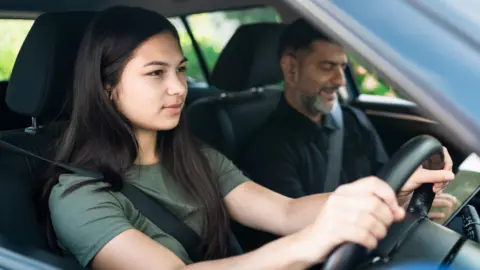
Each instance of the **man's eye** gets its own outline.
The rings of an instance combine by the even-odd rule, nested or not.
[[[332,71],[334,67],[334,65],[328,64],[323,64],[319,67],[323,70],[326,71]]]
[[[147,75],[152,76],[160,76],[164,74],[164,71],[162,70],[156,70],[154,71],[153,71],[147,74]]]

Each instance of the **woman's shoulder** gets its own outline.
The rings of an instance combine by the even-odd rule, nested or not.
[[[218,151],[212,148],[204,148],[203,150],[212,167],[213,171],[217,174],[220,185],[220,190],[223,196],[225,196],[232,190],[239,185],[249,180],[237,167],[231,160]]]
[[[107,183],[99,181],[95,181],[91,178],[75,174],[63,174],[59,176],[58,182],[52,189],[49,198],[49,204],[51,211],[52,211],[68,208],[66,209],[86,208],[91,207],[95,204],[108,202],[118,204],[117,198],[110,192],[106,192],[98,191],[109,185]]]
[[[212,164],[223,164],[227,163],[229,164],[234,162],[227,156],[223,153],[216,149],[212,147],[203,147],[201,150],[210,162]]]
[[[61,194],[67,193],[76,194],[81,193],[86,194],[84,193],[89,193],[103,187],[105,187],[109,184],[99,181],[93,181],[93,178],[76,174],[61,174],[58,179],[57,184],[53,186],[51,193],[50,198],[55,197],[66,197]]]
[[[53,188],[50,194],[49,201],[49,206],[51,221],[57,237],[58,241],[63,248],[75,255],[82,265],[86,266],[103,246],[117,235],[126,230],[134,228],[129,219],[129,212],[125,208],[119,196],[114,192],[99,190],[109,184],[101,182],[92,182],[92,178],[71,174],[60,175],[58,183]]]

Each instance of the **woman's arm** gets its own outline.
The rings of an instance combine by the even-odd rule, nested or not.
[[[351,184],[340,186],[330,197],[312,225],[298,232],[272,242],[259,249],[240,256],[219,260],[202,262],[185,266],[183,262],[169,250],[135,229],[129,229],[119,234],[105,244],[95,256],[92,265],[96,269],[102,268],[125,269],[163,269],[167,270],[186,269],[250,269],[279,269],[306,268],[325,259],[329,252],[336,246],[344,242],[350,242],[357,243],[371,249],[375,248],[378,240],[386,235],[387,229],[394,220],[398,221],[404,217],[404,210],[399,207],[393,190],[384,182],[374,177],[370,177]]]
[[[317,194],[296,199],[292,199],[270,190],[251,181],[248,181],[240,185],[231,191],[225,198],[226,204],[231,216],[238,222],[246,226],[278,235],[288,235],[298,231],[313,223],[331,193]]]
[[[344,242],[354,242],[371,249],[375,248],[378,240],[386,235],[387,229],[393,221],[401,220],[405,214],[403,208],[399,207],[394,192],[385,182],[373,177],[369,177],[351,184],[345,185],[337,189],[330,197],[312,225],[300,231],[272,242],[254,251],[238,256],[219,260],[197,263],[186,266],[182,261],[169,250],[135,229],[129,229],[119,234],[102,247],[93,260],[92,268],[135,269],[163,269],[167,270],[188,269],[194,270],[207,269],[215,270],[220,269],[299,269],[306,268],[324,260],[330,251],[336,246]]]
[[[309,245],[307,231],[291,235],[273,242],[255,251],[238,256],[226,259],[197,263],[186,266],[176,255],[166,248],[135,229],[130,229],[118,235],[104,246],[95,257],[92,265],[94,269],[157,269],[174,270],[178,269],[193,270],[210,269],[208,270],[223,269],[229,269],[233,270],[240,269],[250,270],[261,269],[303,269],[315,263],[318,258],[315,253],[318,253],[318,248],[308,248]]]
[[[278,235],[288,235],[299,230],[313,223],[317,215],[323,207],[324,204],[332,193],[324,193],[307,196],[296,199],[292,199],[270,190],[251,181],[249,181],[240,185],[231,191],[225,198],[226,204],[231,216],[238,222],[246,226]],[[398,196],[399,203],[406,208],[414,190],[424,183],[433,183],[435,192],[445,187],[447,183],[453,180],[455,176],[451,171],[452,166],[452,162],[447,150],[444,147],[445,167],[443,170],[428,170],[420,168],[412,175],[402,189]]]

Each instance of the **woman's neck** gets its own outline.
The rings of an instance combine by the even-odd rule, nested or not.
[[[157,136],[157,131],[147,130],[138,130],[134,133],[136,133],[136,137],[139,149],[137,159],[135,160],[135,164],[144,165],[154,164],[159,162],[158,154],[156,150]]]

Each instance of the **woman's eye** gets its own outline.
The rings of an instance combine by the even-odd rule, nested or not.
[[[152,76],[160,76],[164,74],[164,71],[162,70],[156,70],[154,71],[153,71],[147,74],[147,75]]]
[[[177,68],[177,72],[183,73],[187,71],[187,67],[185,66]]]

